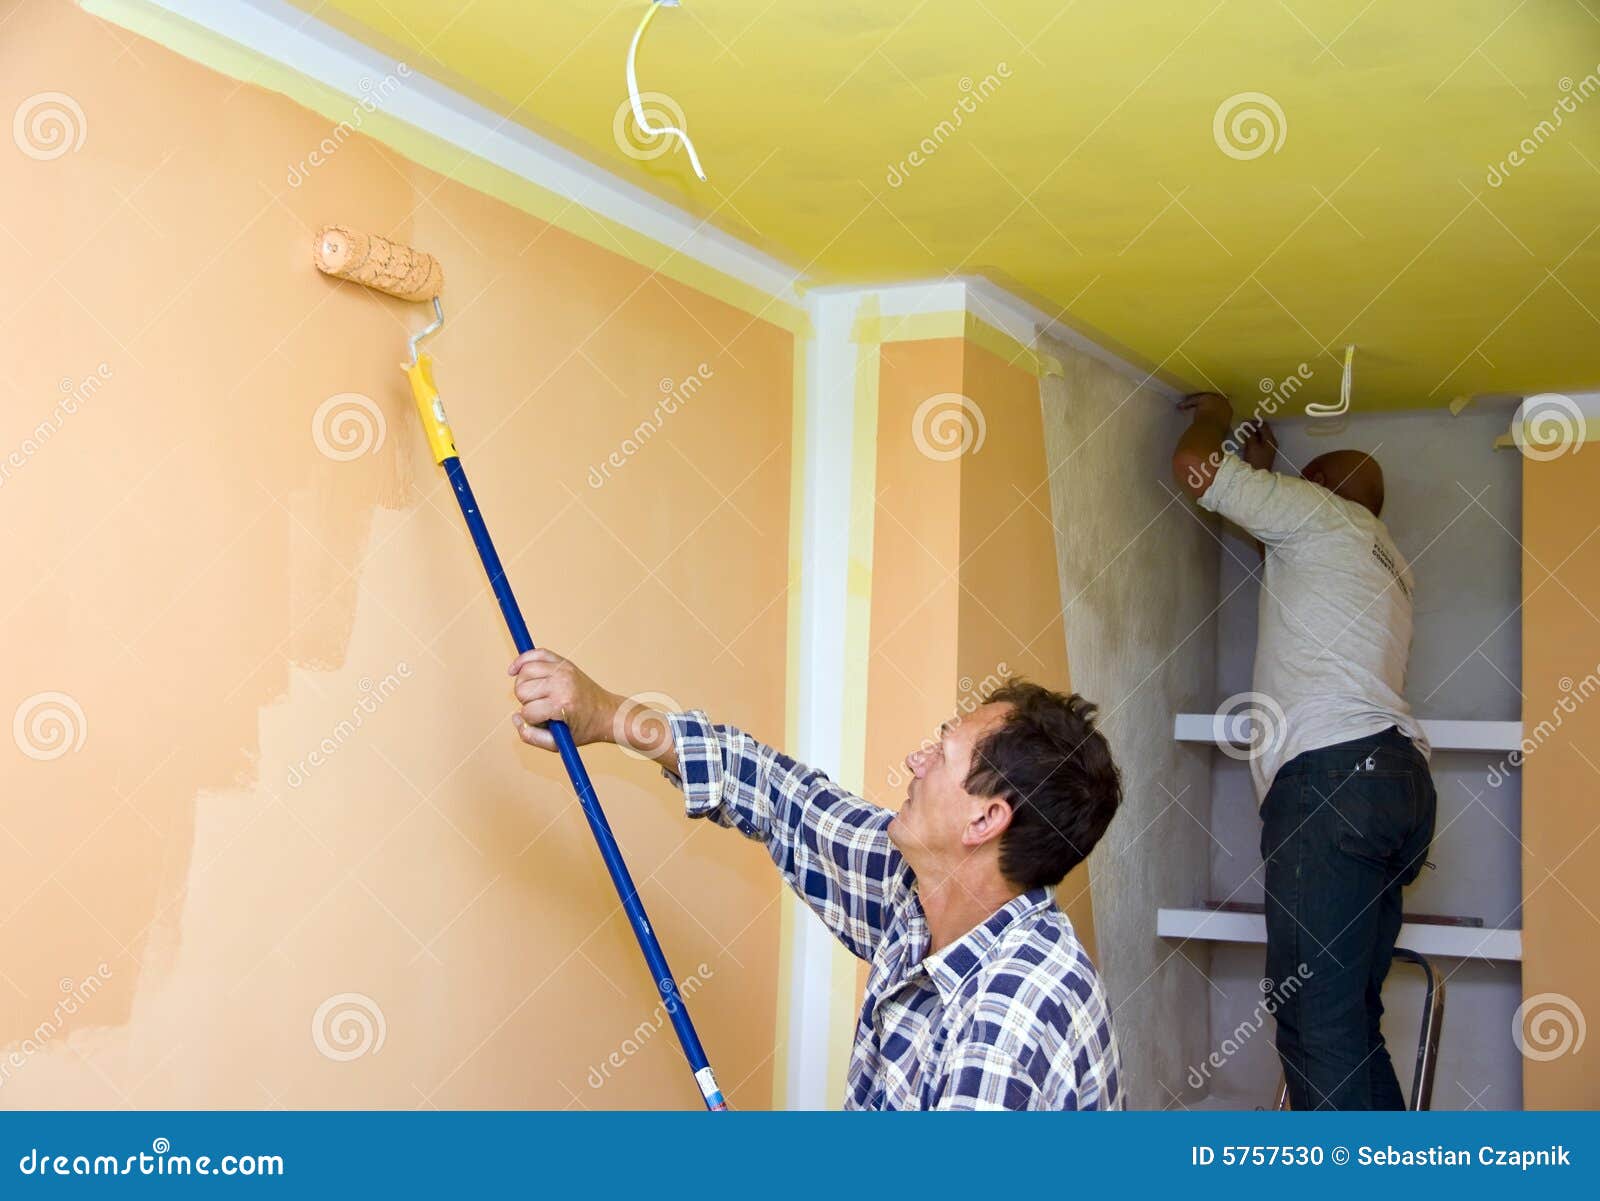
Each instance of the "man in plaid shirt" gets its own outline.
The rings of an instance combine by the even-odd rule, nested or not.
[[[713,725],[701,711],[667,714],[604,690],[561,656],[542,648],[519,657],[510,667],[520,708],[512,719],[525,742],[550,751],[555,745],[543,722],[565,719],[577,744],[617,740],[656,760],[684,792],[690,817],[706,817],[762,843],[789,883],[850,952],[872,964],[848,1073],[846,1109],[1121,1109],[1123,1104],[1119,1057],[1103,987],[1068,918],[1054,905],[1053,888],[1101,838],[1120,801],[1120,780],[1090,703],[1025,682],[1011,682],[966,717],[944,723],[938,740],[906,756],[911,785],[898,813],[872,805],[733,726]]]

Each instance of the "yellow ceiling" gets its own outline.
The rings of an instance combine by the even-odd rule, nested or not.
[[[641,87],[668,94],[682,110],[711,180],[701,185],[681,151],[641,161],[614,140],[626,48],[645,1],[543,0],[303,0],[303,6],[796,265],[821,282],[882,281],[982,272],[1139,362],[1185,384],[1218,386],[1244,398],[1306,364],[1314,374],[1301,399],[1334,400],[1343,344],[1355,342],[1357,408],[1440,406],[1461,395],[1573,390],[1600,385],[1600,0],[877,0],[693,0],[657,15],[639,57]],[[1281,111],[1281,146],[1256,156],[1215,131],[1218,108],[1242,93],[1260,93]],[[1533,150],[1494,185],[1489,173],[1526,139]],[[914,167],[910,155],[926,138],[934,150]]]

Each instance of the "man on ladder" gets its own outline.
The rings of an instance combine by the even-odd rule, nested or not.
[[[1299,477],[1273,472],[1276,441],[1266,422],[1252,419],[1235,434],[1231,404],[1209,392],[1187,398],[1181,406],[1194,415],[1171,460],[1176,481],[1199,505],[1236,523],[1259,541],[1264,557],[1254,678],[1264,736],[1251,759],[1252,780],[1262,804],[1268,989],[1301,975],[1277,1009],[1277,1044],[1293,1109],[1404,1109],[1405,1103],[1380,1029],[1381,993],[1401,924],[1401,890],[1420,873],[1434,832],[1436,797],[1428,766],[1428,743],[1402,695],[1413,624],[1413,576],[1382,521],[1383,477],[1377,461],[1357,450],[1334,450],[1309,462]]]

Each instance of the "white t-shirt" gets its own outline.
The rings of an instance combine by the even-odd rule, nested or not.
[[[1262,745],[1250,765],[1259,800],[1263,800],[1278,770],[1300,753],[1370,735],[1395,725],[1427,755],[1428,743],[1402,694],[1413,628],[1413,576],[1382,522],[1365,508],[1304,479],[1253,468],[1231,454],[1224,459],[1199,504],[1244,528],[1266,546],[1253,688],[1282,709],[1281,733],[1270,705],[1261,729]]]

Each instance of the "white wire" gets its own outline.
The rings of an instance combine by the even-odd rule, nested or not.
[[[635,65],[638,46],[643,34],[663,0],[651,0],[644,15],[635,32],[627,55],[626,74],[631,104],[636,123],[643,132],[653,137],[676,136],[687,150],[693,170],[699,179],[704,182],[707,178],[692,142],[684,130],[672,125],[652,125],[646,115],[641,99]]]
[[[1311,403],[1306,405],[1306,413],[1313,417],[1330,417],[1341,416],[1349,412],[1351,400],[1353,368],[1353,359],[1356,348],[1354,344],[1346,345],[1344,359],[1339,402],[1334,405]]]

